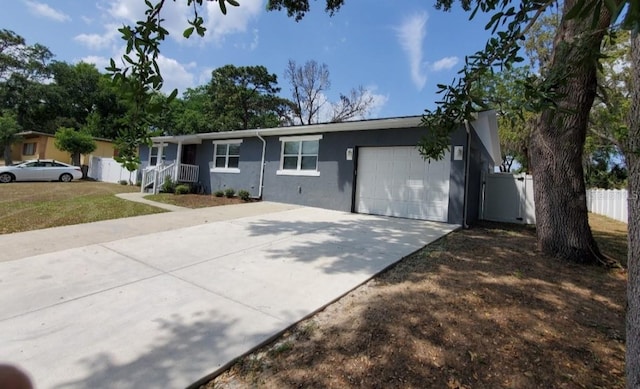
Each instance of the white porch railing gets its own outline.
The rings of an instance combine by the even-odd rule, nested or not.
[[[194,183],[198,181],[199,173],[199,166],[197,165],[180,164],[178,167],[178,173],[176,181],[183,182]]]
[[[141,191],[143,192],[151,186],[156,194],[165,182],[168,176],[176,182],[189,183],[194,183],[198,181],[199,170],[199,166],[196,165],[180,164],[174,162],[168,165],[164,165],[150,166],[143,170]]]

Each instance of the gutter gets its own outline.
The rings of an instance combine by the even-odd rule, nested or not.
[[[262,197],[263,185],[264,174],[265,164],[266,140],[260,135],[260,130],[256,130],[255,135],[261,140],[263,145],[262,147],[261,166],[260,170],[259,187],[258,197],[261,201]]]
[[[468,229],[469,225],[467,224],[468,216],[468,192],[469,180],[470,158],[470,153],[471,133],[469,121],[465,119],[464,122],[467,134],[467,138],[465,166],[465,185],[464,190],[463,213],[463,217],[462,224],[463,228]]]

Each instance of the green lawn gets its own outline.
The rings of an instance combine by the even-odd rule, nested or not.
[[[74,181],[69,183],[53,182],[36,182],[0,184],[0,234],[4,234],[104,220],[164,212],[158,208],[121,199],[115,196],[116,193],[131,192],[139,191],[138,187],[90,181]]]

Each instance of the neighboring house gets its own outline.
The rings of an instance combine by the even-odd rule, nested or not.
[[[58,149],[55,145],[55,135],[51,134],[34,131],[25,131],[17,134],[18,140],[12,146],[12,152],[11,156],[13,161],[21,161],[37,159],[52,159],[67,163],[72,163],[70,153]],[[94,138],[97,147],[96,150],[89,155],[81,155],[80,161],[81,165],[88,165],[91,156],[104,157],[113,157],[115,154],[115,146],[113,141],[100,138]]]
[[[186,135],[153,137],[153,148],[142,147],[140,151],[144,174],[142,190],[159,186],[166,175],[183,182],[199,182],[207,193],[228,188],[248,190],[252,196],[265,200],[353,212],[440,221],[457,224],[469,223],[477,220],[481,203],[482,174],[493,170],[501,161],[495,111],[479,113],[475,121],[461,125],[451,136],[451,148],[442,161],[423,160],[415,145],[429,129],[421,126],[420,116],[313,125]]]

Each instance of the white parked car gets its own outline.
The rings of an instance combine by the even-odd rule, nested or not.
[[[0,183],[8,183],[12,181],[54,181],[69,182],[73,180],[82,178],[82,173],[81,168],[53,160],[32,160],[9,166],[0,166]]]

